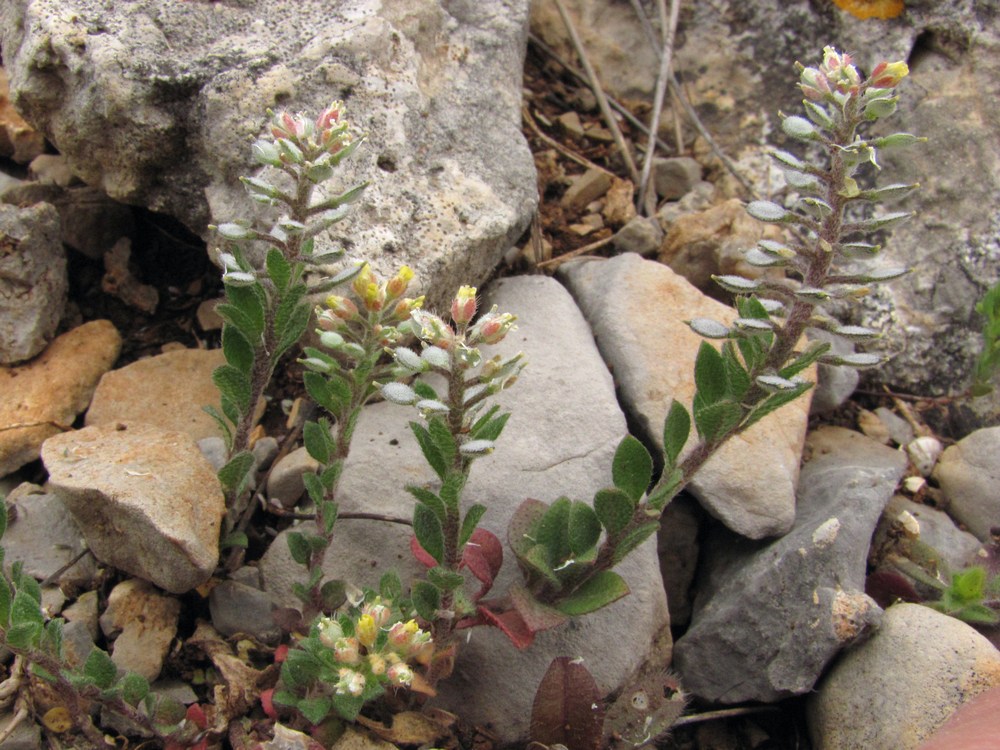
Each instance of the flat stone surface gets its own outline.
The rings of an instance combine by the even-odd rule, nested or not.
[[[948,511],[951,516],[965,525],[976,537],[985,542],[990,539],[990,528],[1000,525],[1000,495],[996,492],[1000,481],[1000,427],[991,427],[975,431],[944,451],[934,471],[934,476],[948,500]]]
[[[336,193],[366,179],[372,184],[352,216],[318,238],[319,245],[345,244],[353,257],[369,259],[383,275],[403,262],[412,265],[434,304],[443,302],[460,283],[482,282],[528,225],[537,201],[533,162],[520,129],[521,85],[527,26],[528,0],[470,0],[425,2],[349,0],[332,5],[321,0],[243,0],[234,3],[137,1],[126,6],[94,0],[75,0],[70,9],[63,0],[4,0],[0,5],[0,50],[11,79],[12,100],[39,126],[82,179],[120,201],[173,215],[199,234],[209,225],[244,217],[253,207],[237,177],[255,172],[248,144],[265,129],[267,108],[318,113],[336,99],[346,100],[350,119],[369,138],[328,189]]]
[[[121,346],[121,337],[110,321],[98,320],[82,325],[58,337],[34,360],[18,367],[0,367],[0,391],[4,396],[0,401],[0,475],[5,475],[25,464],[38,458],[44,439],[70,428],[77,415],[87,408],[100,377],[111,368],[118,356]]]
[[[464,499],[488,505],[482,524],[505,541],[507,524],[517,506],[528,496],[550,502],[562,495],[590,502],[595,491],[611,484],[611,460],[627,428],[615,398],[612,380],[596,349],[589,328],[566,291],[555,281],[541,276],[502,279],[491,287],[481,308],[494,304],[518,316],[518,327],[501,345],[485,349],[488,355],[524,352],[529,364],[513,387],[501,393],[497,401],[512,414],[494,453],[475,461]],[[583,659],[604,693],[616,688],[636,668],[650,658],[651,641],[667,623],[666,603],[656,558],[655,540],[650,540],[618,567],[633,593],[609,607],[556,630],[540,633],[530,649],[518,652],[496,628],[475,628],[468,643],[462,638],[455,674],[442,685],[434,704],[455,711],[472,723],[487,723],[503,742],[522,741],[527,735],[534,692],[553,657],[570,654]],[[420,418],[409,408],[381,402],[367,408],[360,419],[338,496],[341,512],[364,511],[410,518],[414,501],[401,485],[434,483],[434,476],[423,459],[406,422]],[[395,568],[406,582],[422,572],[409,555],[409,528],[395,524],[341,519],[324,569],[330,576],[351,578],[354,584],[376,586],[383,571]],[[296,603],[290,594],[291,582],[302,579],[304,568],[292,563],[282,534],[260,562],[265,589],[288,606]],[[519,576],[510,550],[492,593],[499,595]]]
[[[815,750],[913,750],[939,726],[962,704],[988,689],[1000,686],[1000,652],[982,635],[965,623],[921,605],[901,603],[886,609],[880,629],[869,641],[848,651],[823,681],[807,705],[810,734]],[[954,744],[955,750],[967,748],[965,744]]]
[[[721,528],[707,538],[703,551],[691,626],[677,642],[673,659],[685,689],[706,700],[728,704],[746,701],[772,702],[810,691],[828,662],[843,648],[865,636],[877,624],[882,610],[863,593],[868,546],[876,523],[907,465],[902,454],[842,428],[828,427],[811,434],[807,448],[812,458],[803,466],[798,495],[798,514],[791,532],[769,544],[742,539]]]
[[[175,593],[183,593],[205,582],[214,571],[218,558],[218,541],[225,502],[215,472],[186,433],[163,431],[141,423],[113,423],[60,434],[46,441],[41,456],[50,476],[49,486],[57,493],[75,517],[96,559]]]
[[[147,423],[163,430],[185,432],[196,441],[203,438],[221,436],[217,422],[202,408],[208,404],[220,409],[219,391],[212,380],[213,370],[226,362],[222,350],[182,349],[142,359],[107,373],[100,380],[85,419],[86,426],[104,425],[118,421]]]
[[[560,273],[591,326],[603,356],[615,374],[622,401],[648,442],[662,451],[662,426],[673,398],[690,410],[694,389],[694,362],[701,339],[683,321],[700,316],[727,322],[735,317],[735,310],[709,298],[664,265],[629,254],[607,260],[566,263]],[[730,440],[699,471],[688,488],[714,516],[741,535],[757,539],[787,532],[795,516],[795,490],[810,401],[806,396],[768,416],[741,435]],[[682,457],[693,448],[696,438],[694,429]]]

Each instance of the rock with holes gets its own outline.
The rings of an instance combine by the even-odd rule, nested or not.
[[[63,0],[4,0],[0,5],[0,50],[11,79],[11,99],[49,138],[79,177],[123,202],[170,214],[201,234],[209,223],[234,220],[254,209],[237,177],[256,170],[248,145],[266,128],[267,108],[320,113],[332,100],[345,99],[352,122],[369,139],[328,189],[337,192],[360,181],[372,181],[365,198],[349,219],[317,237],[320,245],[347,245],[352,255],[369,259],[383,274],[404,261],[414,267],[434,302],[441,302],[461,283],[477,283],[487,276],[528,224],[537,200],[532,159],[520,130],[521,76],[527,30],[528,0],[472,0],[421,2],[243,0],[225,3],[142,0],[127,5],[81,0],[68,12]]]
[[[799,485],[797,519],[790,533],[769,543],[744,540],[721,528],[709,536],[702,552],[703,563],[690,628],[675,646],[674,664],[686,689],[705,700],[729,704],[747,701],[772,702],[811,691],[827,663],[843,648],[863,638],[880,621],[881,609],[864,592],[865,562],[873,530],[907,465],[904,455],[844,428],[826,427],[811,435],[806,449],[811,458],[803,467]]]

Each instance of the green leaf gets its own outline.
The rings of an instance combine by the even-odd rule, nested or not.
[[[227,492],[240,487],[248,480],[248,476],[254,465],[254,455],[249,451],[241,451],[232,457],[218,472],[218,477],[221,484]]]
[[[215,369],[212,376],[213,381],[218,388],[223,397],[229,399],[243,415],[248,412],[251,407],[250,403],[251,397],[251,385],[246,375],[233,366],[226,364]]]
[[[567,497],[561,497],[551,504],[539,523],[534,535],[536,542],[544,547],[548,552],[548,559],[550,564],[556,564],[570,556],[570,548],[568,538],[568,522],[570,510],[572,503]]]
[[[746,418],[744,424],[744,428],[748,428],[782,406],[793,401],[806,392],[812,385],[808,383],[803,383],[798,390],[776,393],[769,396],[762,402],[756,406]]]
[[[454,591],[464,584],[465,580],[463,575],[447,569],[442,566],[437,566],[427,571],[427,580],[442,591],[447,592]]]
[[[549,549],[541,544],[536,544],[529,548],[524,556],[518,558],[531,569],[551,583],[558,591],[562,586],[562,582],[555,573],[552,567],[552,560]]]
[[[287,291],[279,303],[275,312],[274,330],[279,343],[271,357],[276,360],[290,347],[301,339],[305,332],[312,314],[312,306],[308,301],[302,302],[307,290],[304,284],[297,284]]]
[[[816,341],[811,343],[805,351],[780,370],[778,374],[782,377],[789,379],[802,372],[826,354],[830,348],[830,343]]]
[[[7,581],[0,575],[0,629],[6,629],[10,622],[12,597],[11,588]]]
[[[222,348],[227,363],[245,375],[249,375],[254,363],[254,349],[237,327],[230,325],[224,325],[222,332]]]
[[[232,431],[229,420],[215,407],[211,405],[201,407],[203,411],[211,416],[218,426],[226,444],[227,450],[231,450],[233,438]]]
[[[635,502],[639,501],[649,486],[652,477],[653,465],[652,459],[649,453],[640,441],[631,435],[626,435],[620,442],[614,455],[612,467],[612,475],[614,486],[626,492]]]
[[[310,724],[315,725],[320,724],[328,715],[333,708],[333,704],[330,698],[325,696],[320,697],[306,698],[299,700],[296,707],[303,716]]]
[[[62,652],[63,632],[62,630],[63,622],[62,618],[54,618],[44,625],[42,644],[42,649],[53,656],[60,657]]]
[[[322,530],[326,537],[329,537],[338,517],[339,511],[339,506],[334,502],[327,500],[319,500],[317,505],[321,511],[323,525]]]
[[[235,287],[230,285],[226,285],[226,294],[228,302],[217,306],[216,311],[220,316],[237,326],[251,343],[261,340],[265,325],[266,295],[258,282],[250,286]]]
[[[613,558],[613,565],[617,565],[632,551],[642,544],[646,539],[657,531],[659,527],[659,521],[651,521],[635,528],[624,536],[615,546]]]
[[[413,584],[411,595],[413,606],[419,616],[429,622],[433,622],[436,618],[436,613],[440,606],[440,591],[432,584],[426,581],[418,581]]]
[[[601,524],[594,510],[584,502],[577,501],[572,503],[568,517],[567,532],[567,537],[570,550],[574,557],[582,556],[591,550],[596,546],[601,534]]]
[[[34,622],[21,622],[13,621],[13,623],[6,633],[6,645],[10,648],[16,650],[28,651],[37,648],[43,633],[43,627],[40,623]]]
[[[729,390],[726,368],[722,355],[709,343],[701,342],[696,359],[694,372],[697,395],[706,405],[715,403],[725,398]]]
[[[313,656],[300,648],[292,648],[287,653],[286,660],[282,663],[281,674],[281,680],[287,688],[294,689],[308,687],[318,678],[322,667],[321,663]]]
[[[722,349],[722,356],[726,368],[728,387],[727,398],[732,401],[741,402],[751,384],[750,374],[744,367],[736,352],[736,348],[732,341],[726,341]]]
[[[587,614],[600,609],[627,595],[631,591],[620,575],[609,570],[603,570],[598,572],[578,588],[568,597],[557,604],[556,608],[567,615],[576,616]]]
[[[292,268],[291,265],[282,252],[277,247],[271,247],[266,254],[265,265],[269,276],[279,291],[284,291],[290,281]]]
[[[982,600],[986,582],[986,571],[981,567],[975,566],[957,572],[953,574],[950,587],[955,597],[963,603],[972,603]]]
[[[434,388],[428,383],[421,380],[417,380],[412,384],[412,388],[421,399],[430,400],[440,400],[439,396]]]
[[[303,375],[303,381],[309,394],[318,405],[335,416],[340,417],[350,405],[352,393],[350,383],[344,378],[337,374],[330,374],[325,376],[317,372],[305,371]]]
[[[433,417],[428,423],[428,431],[443,459],[449,465],[453,465],[458,452],[458,446],[445,421],[439,417]]]
[[[344,720],[348,722],[353,722],[357,717],[366,700],[361,696],[353,696],[349,694],[345,694],[335,693],[331,698],[334,708],[339,716]]]
[[[666,506],[676,495],[679,491],[684,478],[684,475],[679,467],[675,467],[667,476],[665,481],[661,481],[658,486],[650,495],[647,499],[648,506],[654,511],[661,512]]]
[[[303,428],[303,440],[309,456],[321,464],[326,465],[330,461],[335,444],[331,434],[329,421],[324,418],[320,422],[310,421],[306,422]]]
[[[245,549],[249,547],[249,539],[247,534],[242,531],[233,531],[220,540],[220,549],[238,548]]]
[[[390,571],[383,574],[379,583],[379,592],[383,600],[389,602],[396,602],[401,599],[403,594],[402,583],[398,574],[394,571]]]
[[[420,423],[411,421],[409,425],[417,440],[425,459],[441,480],[444,480],[448,470],[448,466],[437,445],[428,431]]]
[[[117,681],[117,667],[108,654],[100,648],[93,648],[83,666],[83,673],[101,689],[108,689]]]
[[[468,509],[463,520],[459,537],[459,546],[461,547],[465,545],[471,537],[480,520],[488,508],[484,505],[478,504],[474,504]]]
[[[149,685],[147,680],[142,676],[133,672],[128,672],[122,676],[118,684],[123,699],[130,705],[135,707],[146,697],[149,692]]]
[[[11,607],[11,624],[15,626],[26,624],[35,624],[42,627],[44,618],[39,601],[25,588],[19,587],[14,595]]]
[[[724,400],[709,404],[701,404],[696,400],[694,408],[694,418],[697,430],[702,439],[710,442],[720,440],[739,424],[743,417],[743,411],[741,405],[732,401]]]
[[[310,555],[310,547],[306,539],[305,535],[300,532],[289,532],[287,536],[288,547],[294,561],[302,566],[308,563]]]
[[[431,491],[425,488],[413,485],[407,485],[405,489],[419,501],[430,508],[443,524],[447,516],[445,505],[441,498]]]
[[[681,403],[673,399],[665,421],[663,438],[666,463],[671,466],[675,464],[688,439],[690,433],[691,421],[688,411]]]
[[[310,499],[313,503],[318,504],[324,501],[326,494],[326,489],[321,478],[314,473],[309,471],[302,473],[302,478],[305,489]]]
[[[452,512],[457,514],[459,510],[461,495],[467,480],[465,473],[452,471],[447,476],[442,484],[440,491],[440,496],[446,507]]]
[[[419,502],[414,508],[413,521],[413,530],[417,540],[426,552],[440,564],[444,562],[444,535],[441,521],[431,508]]]
[[[626,492],[618,488],[600,489],[594,496],[594,509],[599,520],[606,530],[609,536],[614,536],[620,533],[626,528],[634,513],[635,503]]]

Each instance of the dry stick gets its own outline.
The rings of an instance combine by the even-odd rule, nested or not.
[[[614,173],[600,166],[566,147],[546,134],[540,129],[530,113],[526,105],[522,105],[522,115],[524,119],[535,134],[548,145],[558,151],[571,160],[589,169],[594,169],[615,177]]]
[[[639,175],[626,143],[594,70],[586,54],[581,41],[564,5],[562,0],[554,0],[589,80],[589,84],[596,97],[603,116],[614,138],[616,144],[621,153],[633,183],[638,183]]]
[[[638,210],[648,216],[655,213],[655,195],[652,206],[647,206],[647,197],[655,148],[652,134],[658,133],[661,114],[672,66],[673,48],[679,16],[679,0],[671,0],[669,22],[667,18],[665,0],[659,0],[661,27],[663,38],[663,45],[660,55],[660,62],[649,129],[650,134],[638,187],[637,204]]]
[[[22,704],[7,724],[0,732],[0,743],[4,742],[10,737],[21,722],[28,717],[29,713],[28,708]]]
[[[537,263],[535,268],[556,268],[563,263],[569,260],[596,250],[602,248],[613,241],[613,235],[589,244],[543,262]]]
[[[748,707],[738,707],[727,709],[723,709],[685,716],[679,718],[671,725],[674,727],[732,717],[774,711],[778,709],[773,706],[752,706]]]
[[[659,44],[656,33],[639,0],[629,0],[652,48],[657,51]]]
[[[576,79],[589,87],[589,82],[584,74],[577,69],[537,36],[529,32],[529,41],[542,52],[556,62]],[[611,107],[625,118],[631,125],[644,134],[648,135],[649,131],[645,124],[639,120],[622,104],[612,97],[608,96],[608,101]],[[673,153],[673,149],[658,137],[655,144],[666,153]],[[636,144],[641,148],[641,144]]]

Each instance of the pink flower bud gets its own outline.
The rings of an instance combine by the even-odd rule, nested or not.
[[[405,292],[415,273],[407,266],[402,266],[399,270],[390,280],[386,282],[386,298],[391,301],[400,298]]]
[[[347,298],[337,295],[329,295],[325,301],[330,313],[334,316],[342,320],[346,321],[354,319],[358,314],[358,309],[354,302]]]
[[[355,696],[361,695],[364,690],[366,680],[364,675],[350,668],[341,668],[338,673],[339,680],[335,687],[337,693],[342,694],[349,694]]]
[[[411,318],[418,329],[418,335],[426,342],[446,350],[452,347],[455,341],[455,333],[439,316],[420,309],[411,311]]]
[[[413,677],[412,669],[406,663],[398,663],[389,667],[387,674],[390,683],[396,686],[403,687],[407,687],[412,683]]]
[[[377,597],[372,603],[364,605],[362,609],[363,614],[369,615],[373,618],[376,628],[382,628],[387,624],[391,617],[392,613],[391,608],[381,602],[380,597]]]
[[[514,326],[515,317],[509,313],[498,313],[495,305],[490,311],[481,317],[469,332],[469,342],[473,345],[480,343],[495,344],[500,342]]]
[[[405,298],[397,302],[393,314],[394,320],[401,322],[410,319],[412,312],[422,307],[425,298],[423,295],[417,298]]]
[[[358,639],[354,637],[341,637],[336,640],[333,647],[335,659],[344,664],[353,665],[359,664],[361,660],[360,651],[360,645]]]
[[[322,133],[328,130],[333,125],[339,123],[343,108],[343,102],[339,101],[334,101],[329,107],[321,112],[316,121],[316,130]]]
[[[468,324],[474,316],[477,308],[476,297],[477,288],[469,286],[461,286],[451,304],[451,316],[456,325],[460,327]]]
[[[883,61],[878,64],[872,72],[870,86],[873,88],[893,88],[910,72],[907,65],[904,61],[899,61],[888,63]]]

